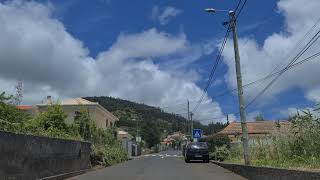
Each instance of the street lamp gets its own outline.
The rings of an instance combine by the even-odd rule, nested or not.
[[[228,31],[231,30],[233,35],[234,50],[235,56],[235,63],[236,69],[237,85],[238,93],[239,105],[239,109],[241,122],[242,134],[242,141],[243,145],[244,155],[245,164],[248,165],[250,164],[248,139],[249,141],[247,126],[246,121],[245,106],[243,94],[242,80],[241,73],[240,58],[238,45],[236,29],[236,20],[237,18],[234,11],[229,11],[229,18],[230,18],[229,22],[223,23],[224,25],[228,25]],[[212,8],[208,8],[204,10],[209,13],[214,13],[218,11],[227,11],[225,10],[219,10]]]
[[[228,12],[228,10],[223,10],[211,8],[206,8],[205,11],[209,13],[222,12]]]

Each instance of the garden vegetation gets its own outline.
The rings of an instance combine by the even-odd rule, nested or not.
[[[309,111],[305,111],[302,115],[297,115],[289,119],[290,124],[284,127],[276,123],[277,128],[273,134],[266,138],[255,139],[250,142],[250,151],[251,165],[273,167],[277,167],[295,169],[320,169],[320,119]],[[227,162],[236,163],[243,163],[243,155],[242,144],[234,145],[230,150],[231,152]]]
[[[76,114],[73,124],[66,124],[65,120],[67,116],[59,104],[49,105],[47,111],[39,113],[36,117],[31,117],[27,114],[17,109],[13,104],[13,96],[7,96],[4,92],[0,94],[0,130],[4,131],[34,135],[73,140],[77,140],[89,142],[92,144],[92,149],[91,160],[93,165],[99,165],[108,166],[127,160],[126,152],[122,148],[121,143],[116,138],[116,133],[115,129],[110,129],[104,130],[96,127],[94,123],[91,119],[87,111],[84,107]]]

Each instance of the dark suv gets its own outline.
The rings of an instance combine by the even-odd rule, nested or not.
[[[201,160],[206,163],[210,162],[209,161],[209,153],[208,146],[206,142],[192,142],[187,145],[184,153],[185,161],[186,163],[190,162],[190,160]]]

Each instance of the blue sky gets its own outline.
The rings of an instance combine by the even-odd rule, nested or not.
[[[174,95],[160,93],[151,94],[155,91],[160,90],[156,87],[141,86],[141,88],[146,89],[144,93],[134,92],[130,93],[133,89],[120,93],[118,89],[111,87],[98,91],[91,87],[86,91],[74,93],[70,92],[66,93],[65,89],[71,89],[65,82],[51,82],[47,84],[41,79],[36,83],[43,91],[41,95],[51,93],[61,98],[77,96],[104,95],[110,95],[158,106],[169,106],[168,112],[185,113],[184,106],[186,99],[191,99],[191,109],[195,105],[206,83],[213,61],[217,57],[218,48],[226,30],[221,24],[228,19],[228,14],[223,12],[212,14],[205,13],[204,9],[210,7],[220,9],[231,10],[235,8],[238,2],[237,0],[169,1],[160,1],[150,0],[146,1],[98,0],[58,0],[42,1],[38,0],[30,3],[22,3],[18,1],[11,1],[17,3],[15,10],[26,9],[23,13],[36,14],[47,10],[49,15],[44,21],[64,29],[62,33],[70,35],[72,40],[80,43],[73,52],[73,44],[64,46],[71,53],[81,51],[79,57],[96,61],[114,57],[113,50],[123,50],[123,46],[136,48],[132,43],[139,42],[136,37],[146,40],[144,36],[164,38],[167,42],[178,43],[173,48],[175,52],[162,52],[154,51],[158,48],[163,50],[166,43],[159,45],[153,44],[152,48],[137,44],[141,51],[148,55],[135,55],[126,57],[128,65],[137,66],[143,64],[158,72],[161,76],[169,76],[179,82],[176,86],[192,87],[197,90],[183,90],[183,96],[171,101]],[[304,33],[301,29],[294,28],[291,24],[306,22],[302,18],[307,18],[307,14],[312,7],[307,7],[298,12],[294,7],[300,6],[301,1],[295,0],[276,0],[260,1],[248,0],[238,20],[238,31],[240,50],[243,59],[244,77],[244,84],[268,74],[263,72],[270,72],[283,58],[278,53],[277,48],[268,48],[266,48],[270,40],[270,47],[278,46],[274,36],[280,36],[281,42],[295,42],[296,37]],[[268,119],[280,119],[287,116],[290,108],[310,108],[318,99],[318,87],[315,81],[307,84],[300,82],[284,85],[283,81],[292,81],[296,77],[288,73],[272,90],[246,110],[250,119],[255,115],[261,113]],[[199,119],[211,119],[215,122],[217,117],[225,118],[226,114],[234,114],[238,109],[238,102],[236,94],[232,94],[214,99],[210,99],[219,93],[235,88],[235,77],[232,81],[233,64],[232,41],[229,38],[222,62],[215,73],[216,81],[212,84],[208,91],[207,103],[199,108],[199,113],[194,116]],[[266,82],[253,87],[245,88],[247,102],[256,95]],[[290,50],[289,43],[283,45],[279,44],[279,49],[285,53]],[[99,79],[109,75],[115,77],[118,73],[104,71]],[[313,16],[304,26],[310,26],[319,13]],[[34,94],[30,93],[26,102],[34,102]],[[19,78],[8,76],[8,88],[10,83]],[[26,80],[26,88],[30,88],[35,82]],[[9,1],[2,1],[4,6],[16,6]],[[125,85],[127,79],[123,77],[118,80]],[[95,79],[98,84],[104,83],[108,86],[109,81],[99,81]],[[313,1],[307,1],[319,7],[319,2]],[[183,42],[183,50],[179,50],[179,42]],[[139,91],[141,80],[131,86],[137,85]],[[256,61],[257,67],[247,64]],[[171,87],[165,87],[172,90],[180,91],[179,87],[175,89]],[[39,11],[35,7],[40,4],[42,6]],[[265,56],[271,53],[272,60]],[[122,86],[114,82],[114,87]],[[187,92],[195,93],[189,96]],[[232,117],[238,119],[238,114]],[[291,19],[296,16],[297,21]],[[17,15],[12,18],[21,18]],[[77,81],[71,78],[72,83]],[[28,20],[32,21],[33,15]],[[25,91],[31,92],[32,88]],[[144,51],[144,48],[152,50]],[[261,64],[257,63],[261,58]],[[139,96],[147,95],[147,98]],[[158,100],[153,96],[159,96]],[[207,124],[212,120],[206,120]],[[68,54],[66,51],[61,54]]]
[[[189,2],[173,1],[147,1],[132,3],[128,3],[128,1],[106,1],[102,0],[90,1],[73,0],[69,1],[59,0],[50,1],[56,8],[55,16],[64,23],[68,31],[76,37],[83,41],[90,51],[90,55],[94,57],[100,52],[110,47],[120,33],[138,33],[144,30],[155,27],[159,30],[167,32],[171,34],[176,34],[183,31],[190,41],[216,40],[223,37],[226,29],[221,23],[228,19],[228,14],[222,12],[214,14],[207,14],[203,10],[208,7],[213,7],[218,9],[233,10],[239,2],[234,0],[218,1],[206,0],[208,1],[193,1]],[[261,44],[270,33],[282,31],[283,25],[283,17],[277,11],[276,6],[277,0],[263,1],[249,1],[239,19],[238,26],[239,37],[244,36],[248,36],[255,39]],[[171,6],[182,11],[178,16],[173,18],[167,25],[163,26],[157,21],[152,20],[152,10],[156,5],[161,9]],[[198,61],[188,66],[187,68],[194,69],[200,69],[202,79],[197,83],[200,87],[204,87],[212,64],[217,52],[203,57]],[[220,97],[218,101],[225,113],[237,111],[237,96]],[[280,107],[298,103],[299,108],[301,103],[306,103],[305,98],[296,98],[295,101],[282,95],[276,105]],[[217,86],[212,86],[209,90],[209,95],[212,96],[226,89],[227,85],[223,82]],[[268,118],[274,118],[273,111],[270,106],[262,107],[261,113]],[[222,64],[218,71],[217,76],[221,78],[223,70],[227,66]],[[290,96],[300,95],[298,89],[297,91],[289,92]],[[255,111],[255,108],[250,108],[249,111]],[[232,41],[227,42],[232,44]]]

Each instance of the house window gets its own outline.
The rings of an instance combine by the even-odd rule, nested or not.
[[[107,118],[106,120],[106,127],[110,126],[109,125],[109,122]]]

